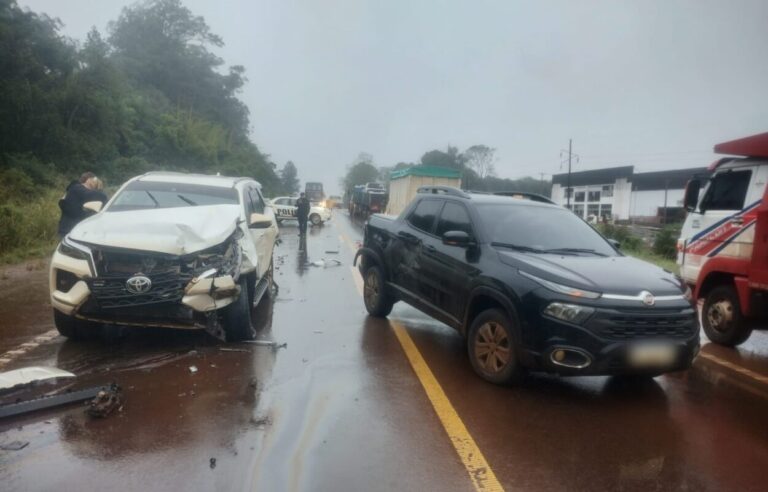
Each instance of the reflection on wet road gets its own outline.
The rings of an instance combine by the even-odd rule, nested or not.
[[[3,370],[33,365],[55,366],[78,374],[73,382],[36,385],[33,395],[65,387],[79,389],[116,381],[125,389],[124,411],[102,420],[91,420],[77,404],[0,422],[0,446],[15,441],[30,443],[20,451],[0,450],[0,482],[2,490],[66,490],[100,488],[117,490],[475,490],[471,479],[392,328],[401,324],[505,490],[763,490],[768,457],[768,385],[759,379],[768,376],[768,337],[759,331],[739,352],[706,344],[693,370],[640,383],[613,378],[559,378],[537,374],[516,388],[497,387],[480,381],[471,371],[460,335],[403,304],[396,305],[391,322],[367,317],[357,290],[350,259],[361,230],[339,212],[328,226],[311,228],[304,242],[298,237],[295,224],[284,222],[281,245],[275,250],[275,279],[280,292],[253,310],[258,338],[288,344],[280,349],[250,344],[223,344],[201,333],[141,329],[118,341],[81,343],[44,335],[52,329],[44,269],[15,268],[0,280],[0,362],[7,357]],[[4,403],[29,394],[28,389],[0,396]]]

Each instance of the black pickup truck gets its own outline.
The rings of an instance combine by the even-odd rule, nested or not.
[[[365,226],[364,244],[355,257],[364,280],[364,302],[370,316],[387,317],[396,302],[401,300],[456,329],[466,338],[471,365],[482,378],[495,383],[513,382],[529,369],[572,375],[622,374],[652,376],[689,367],[699,350],[699,327],[688,288],[675,275],[656,266],[622,254],[619,249],[573,213],[537,195],[468,193],[451,187],[423,187],[409,206],[397,219],[373,214]]]

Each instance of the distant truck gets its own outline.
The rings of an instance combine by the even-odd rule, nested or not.
[[[719,144],[714,147],[715,153],[739,156],[720,159],[710,166],[711,176],[704,178],[695,178],[688,183],[684,199],[684,206],[688,212],[677,246],[681,276],[693,289],[694,299],[703,300],[701,318],[704,330],[709,339],[722,345],[735,346],[747,340],[756,321],[768,321],[768,189],[768,132]]]
[[[305,186],[305,194],[309,201],[316,204],[323,204],[325,196],[322,183],[318,182],[307,182]]]
[[[388,195],[382,183],[370,182],[363,185],[359,185],[354,187],[350,195],[349,212],[351,217],[365,219],[372,214],[385,212],[388,199]]]

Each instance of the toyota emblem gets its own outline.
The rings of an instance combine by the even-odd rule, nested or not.
[[[152,286],[151,279],[143,275],[136,275],[126,280],[126,287],[127,291],[133,294],[143,294],[149,292]]]
[[[642,299],[643,304],[647,305],[648,306],[653,306],[655,303],[655,297],[651,293],[647,291],[643,291],[640,295]]]

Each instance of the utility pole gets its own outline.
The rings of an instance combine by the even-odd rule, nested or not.
[[[571,172],[572,150],[572,139],[569,139],[568,162],[567,188],[566,192],[567,196],[567,208],[571,210],[571,205],[570,203],[572,191],[571,190]]]

